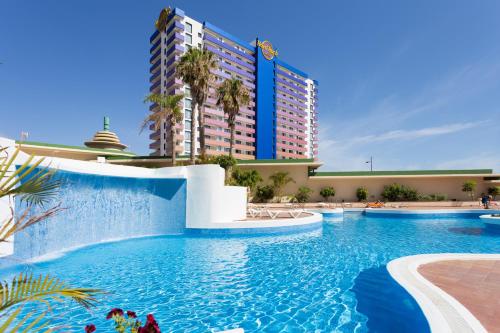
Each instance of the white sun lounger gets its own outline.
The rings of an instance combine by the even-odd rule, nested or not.
[[[275,219],[281,214],[287,214],[294,219],[300,217],[300,216],[304,211],[303,209],[285,210],[274,210],[266,209],[265,212],[270,218],[274,220]]]

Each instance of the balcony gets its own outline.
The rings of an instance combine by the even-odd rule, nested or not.
[[[292,76],[284,71],[279,69],[277,69],[277,73],[284,76],[285,77],[294,81],[304,86],[307,86],[307,83],[303,80],[296,78],[293,76]]]
[[[212,46],[208,44],[205,45],[205,46],[207,50],[211,51],[215,54],[220,56],[232,62],[240,65],[243,66],[252,71],[255,71],[255,66],[247,63],[247,62],[240,60],[233,56],[219,50]]]
[[[254,56],[243,52],[231,45],[227,43],[221,41],[217,38],[205,32],[204,39],[224,48],[230,51],[248,59],[248,60],[255,61]]]

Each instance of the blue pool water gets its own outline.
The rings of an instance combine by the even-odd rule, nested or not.
[[[331,222],[326,219],[321,230],[292,235],[247,237],[214,237],[176,236],[146,238],[98,245],[78,250],[55,260],[18,268],[36,273],[51,273],[78,286],[102,288],[110,292],[90,314],[71,302],[57,309],[54,324],[69,323],[78,333],[86,323],[96,323],[99,332],[111,331],[111,324],[103,318],[111,307],[134,310],[142,317],[153,312],[164,331],[187,332],[203,332],[242,327],[247,332],[261,331],[266,332],[428,332],[427,322],[413,299],[387,274],[386,265],[390,260],[403,256],[424,253],[447,252],[498,253],[500,249],[500,235],[489,232],[478,218],[437,218],[431,219],[375,218],[352,213],[346,214],[343,222]],[[3,277],[13,271],[3,271]]]

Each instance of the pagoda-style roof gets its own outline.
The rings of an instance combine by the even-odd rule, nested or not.
[[[109,118],[104,116],[104,125],[102,131],[97,131],[92,140],[84,142],[85,146],[92,148],[107,149],[123,150],[128,147],[121,143],[118,136],[113,132],[109,130]]]

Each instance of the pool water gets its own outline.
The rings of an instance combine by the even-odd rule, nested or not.
[[[479,218],[456,218],[408,219],[394,217],[376,218],[354,213],[346,213],[343,222],[325,220],[322,229],[306,233],[276,236],[242,237],[215,237],[171,236],[137,239],[88,247],[68,254],[56,260],[15,268],[36,273],[52,273],[76,286],[100,288],[111,293],[101,298],[100,304],[89,313],[74,303],[66,303],[55,307],[53,325],[70,324],[75,332],[82,332],[85,324],[95,323],[99,332],[112,331],[112,324],[105,320],[106,313],[113,307],[136,311],[141,319],[150,312],[155,315],[163,332],[206,332],[241,327],[247,332],[429,332],[428,324],[416,303],[387,273],[386,265],[390,260],[403,256],[425,253],[448,252],[495,253],[500,252],[500,236],[485,229]],[[12,274],[12,270],[2,272],[2,277]]]

